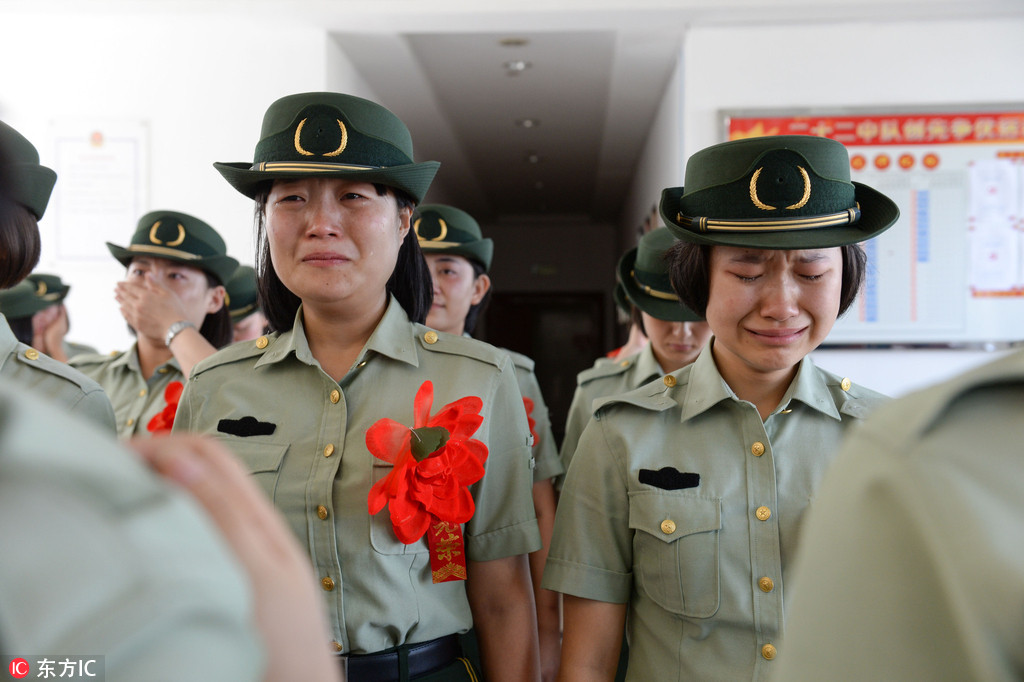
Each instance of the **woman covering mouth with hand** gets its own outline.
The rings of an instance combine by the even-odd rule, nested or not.
[[[565,614],[561,680],[612,680],[624,622],[629,644],[628,680],[765,679],[770,674],[784,626],[784,576],[796,548],[801,518],[846,430],[885,398],[815,366],[808,357],[852,303],[864,277],[865,255],[856,243],[875,237],[893,224],[900,214],[891,200],[867,186],[850,182],[848,153],[840,143],[809,135],[730,141],[698,152],[688,160],[684,187],[664,190],[660,213],[679,242],[671,249],[669,270],[673,287],[684,304],[706,319],[714,336],[693,364],[633,391],[602,402],[582,435],[562,491],[544,586],[563,593]]]

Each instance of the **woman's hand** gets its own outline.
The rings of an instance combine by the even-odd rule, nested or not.
[[[329,652],[326,622],[316,581],[308,559],[282,518],[252,481],[240,462],[221,443],[198,436],[163,436],[147,440],[136,440],[129,443],[158,473],[186,490],[203,508],[249,576],[252,589],[257,625],[264,638],[268,659],[265,680],[295,679],[336,682],[342,679],[340,663]]]

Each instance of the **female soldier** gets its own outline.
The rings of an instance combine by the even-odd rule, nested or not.
[[[427,190],[438,164],[413,162],[409,130],[391,112],[373,102],[338,93],[306,93],[280,98],[267,110],[253,163],[214,164],[229,183],[256,202],[260,296],[274,334],[228,347],[195,369],[180,403],[174,429],[216,433],[241,456],[309,552],[326,598],[333,649],[342,654],[351,680],[470,679],[473,674],[459,657],[458,634],[474,626],[478,633],[488,680],[529,680],[537,677],[538,658],[534,604],[525,554],[540,546],[531,500],[529,429],[509,358],[488,345],[431,330],[421,324],[430,307],[430,279],[409,222],[415,204]],[[438,426],[440,406],[468,398],[443,414],[461,414],[464,405],[477,404],[482,421],[471,436],[486,447],[486,474],[466,492],[461,482],[433,510],[447,516],[471,494],[461,550],[459,522],[422,524],[425,514],[402,481],[421,474],[412,459],[432,465],[449,450],[438,430],[465,439],[467,433]],[[415,491],[431,490],[426,481],[417,477]],[[378,513],[386,498],[391,518]],[[424,427],[436,436],[428,447]]]
[[[493,254],[493,240],[483,238],[477,221],[466,212],[451,206],[431,204],[419,206],[413,215],[413,227],[433,282],[433,299],[426,326],[455,335],[471,335],[491,293],[491,281],[488,274]],[[512,360],[520,390],[526,404],[534,438],[533,500],[543,544],[541,549],[531,553],[529,559],[536,603],[543,680],[553,680],[557,673],[561,640],[560,615],[557,593],[539,588],[554,521],[555,497],[552,479],[563,473],[552,433],[547,409],[534,371],[534,362],[526,356],[503,349]]]
[[[669,282],[667,252],[675,241],[668,229],[663,227],[647,232],[636,247],[626,252],[620,259],[618,266],[619,285],[632,308],[632,316],[641,332],[648,338],[649,343],[637,353],[611,363],[603,362],[578,374],[577,387],[569,410],[561,452],[563,466],[568,469],[581,434],[593,412],[593,404],[596,399],[631,391],[665,374],[671,373],[693,362],[711,335],[710,327],[702,319],[680,303]]]
[[[109,252],[128,270],[125,280],[117,284],[115,295],[124,317],[138,341],[129,349],[112,355],[88,355],[76,357],[71,363],[103,386],[113,405],[117,420],[118,435],[123,438],[169,430],[183,385],[196,363],[231,341],[232,328],[225,300],[225,284],[238,266],[237,260],[227,256],[224,241],[212,226],[186,213],[163,210],[143,215],[127,248],[108,243]]]
[[[33,145],[14,129],[0,121],[0,147],[4,152],[4,168],[9,170],[9,178],[4,180],[4,189],[8,196],[0,213],[0,288],[9,288],[22,281],[31,271],[39,259],[40,241],[38,221],[43,215],[56,180],[56,173],[50,168],[40,165],[38,153]],[[114,429],[114,416],[109,400],[97,383],[61,362],[55,360],[16,338],[4,315],[0,313],[0,377],[21,386],[30,387],[68,411],[90,420],[113,433]]]
[[[807,355],[827,336],[837,317],[850,306],[863,278],[865,256],[856,243],[880,234],[898,219],[896,204],[871,188],[849,181],[849,158],[841,143],[812,136],[752,138],[717,145],[693,155],[686,166],[686,187],[665,189],[660,211],[673,233],[683,241],[671,250],[670,276],[681,301],[708,320],[714,336],[693,364],[599,406],[583,434],[563,491],[544,585],[566,593],[562,679],[608,679],[613,671],[624,620],[627,624],[630,653],[628,679],[766,679],[783,626],[783,578],[795,548],[800,520],[844,431],[884,398],[815,367]]]

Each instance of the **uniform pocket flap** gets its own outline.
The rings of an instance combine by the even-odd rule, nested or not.
[[[644,532],[667,543],[673,542],[684,536],[721,529],[721,503],[719,499],[680,494],[669,494],[653,491],[630,492],[629,517],[630,528]]]
[[[251,439],[220,439],[236,453],[251,473],[273,472],[279,470],[288,447],[286,444],[266,443],[255,442]]]

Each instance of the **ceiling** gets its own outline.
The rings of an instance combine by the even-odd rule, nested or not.
[[[611,223],[620,211],[635,165],[677,59],[682,39],[678,32],[661,35],[595,30],[591,31],[375,35],[342,33],[335,36],[340,46],[379,97],[405,121],[412,132],[418,158],[441,160],[442,167],[428,200],[458,204],[483,222],[513,217],[523,219],[537,214],[585,217]]]

